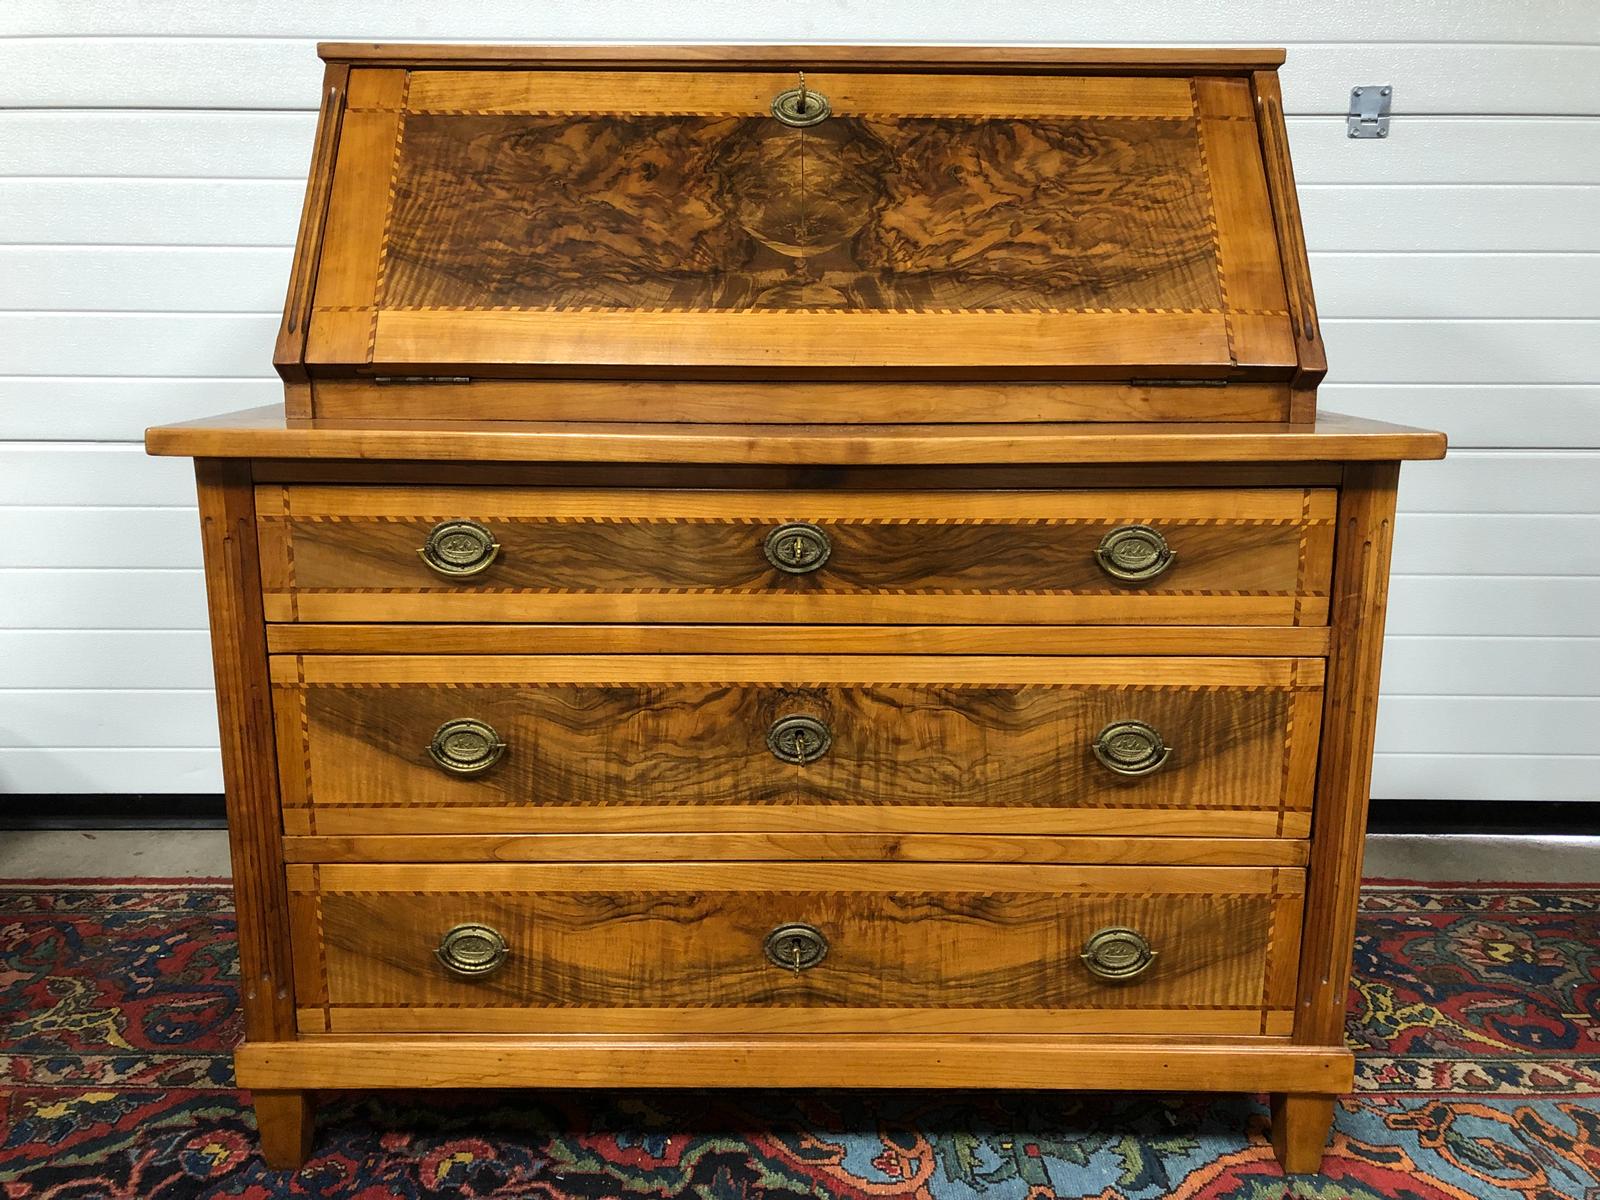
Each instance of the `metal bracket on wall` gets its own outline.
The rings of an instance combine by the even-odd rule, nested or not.
[[[1350,105],[1347,117],[1348,137],[1354,139],[1386,138],[1389,132],[1392,85],[1367,85],[1352,88]]]

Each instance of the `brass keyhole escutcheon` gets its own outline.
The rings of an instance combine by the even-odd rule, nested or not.
[[[767,735],[767,744],[772,754],[781,761],[803,766],[820,758],[831,748],[831,730],[823,721],[809,716],[791,715],[779,719],[772,724]]]
[[[453,579],[468,578],[481,574],[494,562],[501,548],[487,528],[471,520],[452,520],[435,525],[418,553],[426,565],[437,574]]]
[[[509,946],[503,935],[491,926],[479,923],[465,923],[456,926],[445,933],[435,952],[442,965],[453,974],[465,978],[481,978],[497,970],[509,955]]]
[[[1106,574],[1119,581],[1136,583],[1150,580],[1160,575],[1172,565],[1176,557],[1161,533],[1149,525],[1131,524],[1117,527],[1106,534],[1095,551],[1096,560]]]
[[[1123,927],[1109,927],[1095,932],[1086,941],[1081,957],[1086,967],[1092,974],[1107,980],[1127,980],[1137,977],[1151,966],[1156,955],[1145,938],[1134,929]]]
[[[769,562],[779,570],[792,574],[803,574],[813,572],[825,565],[831,555],[831,543],[826,533],[818,526],[805,522],[792,522],[781,525],[769,532],[763,544],[764,552]]]
[[[767,956],[774,964],[797,973],[815,967],[827,956],[829,945],[824,935],[815,927],[801,923],[791,923],[778,926],[770,932],[765,940],[764,947]]]
[[[1109,724],[1100,731],[1092,745],[1093,754],[1103,766],[1115,773],[1126,776],[1142,776],[1154,772],[1166,763],[1172,750],[1155,728],[1142,721],[1124,720]]]
[[[806,85],[804,73],[799,71],[797,86],[779,93],[772,102],[771,111],[774,118],[784,125],[802,128],[817,125],[831,115],[831,104],[825,96],[811,89]]]
[[[491,724],[472,718],[459,718],[443,723],[435,733],[428,746],[428,754],[440,768],[450,773],[467,776],[480,774],[492,768],[502,757],[507,747]]]

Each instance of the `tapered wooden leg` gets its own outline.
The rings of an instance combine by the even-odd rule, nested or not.
[[[283,1170],[298,1169],[309,1157],[313,1142],[314,1104],[312,1093],[305,1091],[257,1091],[252,1092],[262,1156],[270,1167]]]
[[[1330,1096],[1274,1094],[1270,1096],[1271,1124],[1271,1139],[1275,1155],[1287,1174],[1313,1174],[1319,1172],[1332,1127],[1334,1098]]]

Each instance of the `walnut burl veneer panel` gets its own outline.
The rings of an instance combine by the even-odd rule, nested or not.
[[[417,114],[408,116],[397,172],[383,304],[387,307],[972,311],[1098,308],[1216,309],[1221,305],[1207,188],[1191,120],[841,118],[801,132],[762,117]]]
[[[1268,1032],[1290,1000],[1303,887],[1302,871],[1270,868],[1133,868],[994,865],[676,863],[668,867],[632,865],[288,866],[296,920],[297,1002],[306,1015],[322,1010],[331,1029],[630,1031],[880,1030],[890,1016],[900,1031]],[[463,922],[488,924],[506,939],[510,954],[496,971],[474,979],[458,978],[434,954],[443,934]],[[1156,953],[1151,966],[1136,978],[1110,982],[1088,971],[1080,955],[1089,936],[1113,925],[1135,929]],[[795,921],[812,926],[827,940],[826,956],[799,973],[770,962],[762,945],[773,928]]]
[[[817,376],[844,370],[908,377],[1118,378],[1171,375],[1221,378],[1237,367],[1285,380],[1297,365],[1248,85],[1237,79],[819,73],[808,77],[834,114],[819,124],[795,129],[772,118],[770,102],[797,79],[786,72],[395,71],[360,104],[357,69],[338,152],[306,361],[317,366],[454,367],[485,375],[803,371]]]
[[[272,621],[630,621],[1308,625],[1325,624],[1335,492],[1324,488],[1201,489],[982,493],[743,492],[262,485],[257,494],[267,612]],[[440,578],[417,553],[436,523],[463,518],[482,523],[502,547],[491,568],[469,580]],[[1122,583],[1102,571],[1094,552],[1107,532],[1126,524],[1151,524],[1176,554],[1169,569],[1145,582]],[[784,572],[769,562],[762,545],[770,530],[793,520],[817,524],[832,544],[824,566],[803,575]]]
[[[999,832],[1129,832],[1132,817],[1169,810],[1165,820],[1146,822],[1143,832],[1214,835],[1304,833],[1317,747],[1323,665],[1316,659],[1135,659],[722,655],[617,657],[276,657],[273,672],[286,805],[308,810],[304,833],[641,830],[640,810],[655,809],[658,829],[784,829],[776,808],[809,815],[810,830],[865,828],[856,817],[835,824],[828,810],[857,809],[881,828],[917,828]],[[458,718],[488,722],[507,746],[501,759],[480,775],[460,776],[437,766],[427,748],[437,729]],[[1151,725],[1171,749],[1165,763],[1147,775],[1123,776],[1100,764],[1091,747],[1101,729],[1131,719]],[[795,715],[823,722],[832,736],[825,753],[803,765],[780,760],[766,741],[775,722]],[[392,810],[387,829],[360,825],[359,810]]]

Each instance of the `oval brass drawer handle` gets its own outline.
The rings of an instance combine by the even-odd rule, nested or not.
[[[430,532],[423,546],[418,552],[425,564],[437,574],[454,579],[474,577],[486,571],[496,559],[501,548],[487,528],[471,520],[454,520],[438,523]]]
[[[828,941],[817,928],[803,923],[789,923],[774,928],[765,939],[764,947],[767,956],[774,964],[797,973],[814,967],[826,957],[829,949]]]
[[[816,525],[805,522],[792,522],[781,525],[769,532],[763,544],[764,553],[773,567],[790,574],[804,574],[816,571],[826,564],[831,555],[831,543],[825,532]]]
[[[1165,743],[1160,733],[1147,723],[1135,720],[1112,722],[1101,730],[1092,744],[1093,753],[1099,762],[1109,770],[1120,775],[1134,777],[1152,774],[1166,763],[1173,749]]]
[[[1100,566],[1108,576],[1123,582],[1144,582],[1159,576],[1174,563],[1176,556],[1160,532],[1148,525],[1132,524],[1116,527],[1104,536],[1094,554]]]
[[[832,736],[829,727],[817,718],[801,715],[781,717],[770,726],[767,736],[767,744],[772,754],[781,761],[799,765],[807,764],[821,758],[831,747]]]
[[[1123,927],[1108,927],[1093,933],[1086,942],[1081,957],[1087,969],[1100,978],[1111,980],[1128,980],[1140,975],[1151,966],[1156,955],[1145,938],[1134,929]]]
[[[453,774],[471,776],[486,772],[501,759],[506,749],[506,744],[491,724],[472,718],[458,718],[444,723],[438,728],[428,746],[428,754],[440,768]]]
[[[436,950],[437,958],[448,971],[463,978],[482,978],[500,967],[509,955],[509,946],[504,936],[491,926],[479,923],[466,923],[455,926],[445,933]]]

